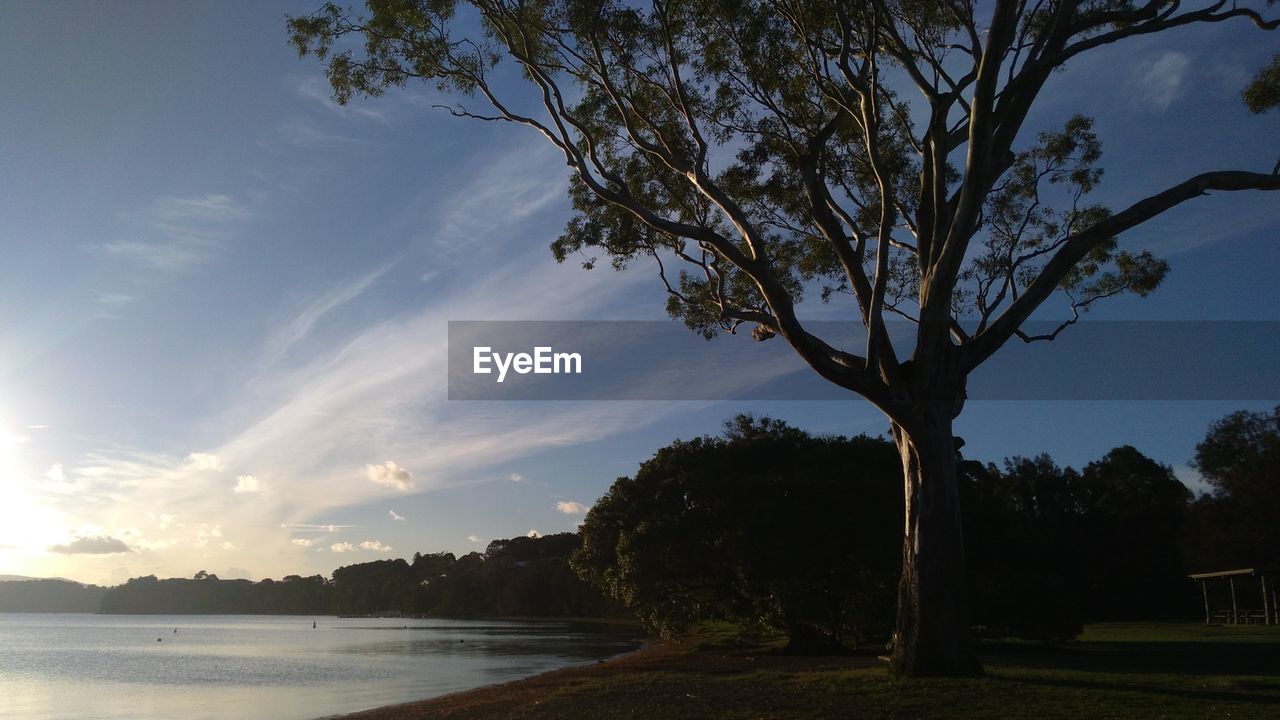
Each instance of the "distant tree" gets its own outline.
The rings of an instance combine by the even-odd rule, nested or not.
[[[1280,190],[1280,173],[1237,170],[1206,172],[1172,183],[1118,212],[1084,200],[1102,178],[1100,142],[1089,117],[1061,115],[1059,127],[1027,125],[1053,71],[1095,49],[1164,31],[1239,19],[1270,31],[1280,22],[1262,17],[1262,0],[1178,0],[919,1],[761,0],[633,3],[499,0],[367,0],[367,18],[329,2],[313,15],[288,19],[292,42],[300,52],[327,60],[329,79],[338,103],[421,79],[461,99],[475,98],[487,108],[449,107],[456,116],[518,124],[534,129],[562,153],[572,177],[570,193],[576,214],[552,248],[558,259],[601,252],[619,267],[639,257],[656,259],[671,313],[707,336],[747,325],[758,339],[780,336],[823,378],[868,399],[888,416],[904,469],[906,516],[893,671],[905,675],[971,674],[981,670],[970,644],[953,422],[963,409],[968,375],[1012,338],[1050,340],[1096,302],[1125,293],[1145,296],[1160,284],[1169,266],[1149,252],[1121,249],[1117,236],[1209,191]],[[795,311],[805,289],[821,289],[823,298],[851,296],[850,314],[865,328],[861,339],[815,336]],[[1052,297],[1061,298],[1071,318],[1052,333],[1033,334],[1023,324]],[[913,337],[896,347],[884,323],[897,313],[917,323]],[[1272,106],[1275,72],[1267,70],[1250,93],[1250,107]],[[501,79],[504,59],[517,67],[531,93],[523,98]],[[913,103],[898,94],[912,87],[920,96]]]
[[[643,464],[633,478],[620,478],[588,514],[581,528],[583,546],[571,560],[577,573],[628,605],[652,629],[669,636],[699,617],[725,616],[786,631],[791,652],[828,652],[846,643],[889,636],[898,559],[893,531],[901,520],[898,488],[901,478],[896,452],[888,441],[869,438],[815,438],[775,420],[740,416],[729,423],[724,438],[706,437],[672,443]]]
[[[1058,466],[1047,456],[1007,459],[1002,470],[966,462],[966,476],[972,480],[965,488],[967,541],[973,566],[975,620],[990,632],[1049,640],[1070,638],[1078,632],[1082,621],[1181,617],[1188,596],[1182,548],[1191,493],[1171,472],[1130,446],[1115,448],[1080,472]]]
[[[1004,461],[1003,470],[973,462],[962,463],[962,494],[975,623],[986,635],[1052,641],[1073,639],[1082,629],[1084,580],[1088,561],[1080,547],[1082,536],[1082,511],[1076,499],[1080,481],[1078,472],[1057,466],[1048,455],[1041,455],[1033,459],[1015,458]]]
[[[1195,529],[1188,548],[1197,570],[1215,570],[1273,564],[1280,555],[1280,476],[1280,406],[1269,412],[1235,412],[1214,423],[1197,447],[1193,464],[1212,488],[1212,492],[1197,501],[1195,508]]]
[[[1171,469],[1150,459],[1129,445],[1115,448],[1099,460],[1086,465],[1080,476],[1081,491],[1078,495],[1085,523],[1079,547],[1087,564],[1086,613],[1090,620],[1130,619],[1178,616],[1185,606],[1178,598],[1189,598],[1182,544],[1191,492],[1174,475]]]

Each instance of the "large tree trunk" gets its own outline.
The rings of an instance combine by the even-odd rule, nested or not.
[[[982,671],[971,642],[968,609],[968,595],[957,477],[957,454],[950,413],[944,411],[913,427],[911,434],[895,422],[892,430],[903,461],[905,489],[905,527],[895,640],[891,660],[891,673],[903,677],[980,675]]]

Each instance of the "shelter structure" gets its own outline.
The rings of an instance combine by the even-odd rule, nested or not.
[[[1270,577],[1257,567],[1193,574],[1187,576],[1200,585],[1204,602],[1205,624],[1243,624],[1280,625],[1280,608],[1277,604],[1276,573],[1272,572]],[[1229,596],[1229,608],[1227,602]]]

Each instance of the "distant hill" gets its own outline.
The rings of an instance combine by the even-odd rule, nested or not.
[[[48,613],[67,612],[97,612],[106,589],[95,585],[87,585],[63,579],[41,579],[10,576],[0,576],[0,612]]]

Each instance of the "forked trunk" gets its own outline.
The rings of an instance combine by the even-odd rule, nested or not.
[[[891,660],[891,674],[903,677],[944,676],[971,676],[983,673],[971,643],[968,607],[968,594],[958,488],[956,452],[950,417],[923,424],[911,436],[898,424],[892,430],[903,462],[905,489],[905,527],[895,640]]]

